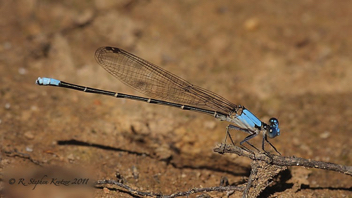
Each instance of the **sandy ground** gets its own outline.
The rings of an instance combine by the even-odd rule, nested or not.
[[[211,150],[224,139],[227,123],[218,121],[207,115],[166,107],[90,94],[52,87],[41,87],[34,84],[37,77],[51,77],[72,83],[130,94],[142,95],[111,76],[95,62],[94,53],[97,48],[103,46],[116,46],[131,52],[195,84],[219,94],[236,104],[244,105],[265,122],[271,117],[276,117],[280,120],[281,135],[271,141],[284,156],[295,156],[347,165],[352,165],[351,143],[352,119],[352,36],[352,1],[200,1],[129,1],[100,0],[90,1],[53,1],[19,0],[17,1],[0,1],[0,127],[2,151],[1,170],[20,166],[25,173],[38,166],[67,168],[78,167],[91,181],[99,179],[116,179],[116,173],[128,185],[142,191],[168,194],[193,188],[218,186],[222,177],[227,177],[231,185],[239,184],[246,180],[250,171],[249,160],[242,157],[216,154]],[[286,181],[266,192],[265,196],[278,197],[352,197],[352,178],[343,174],[321,170],[290,167]],[[94,197],[133,197],[124,191],[95,188],[92,193]],[[234,130],[232,134],[237,143],[246,136],[240,132]],[[32,160],[4,153],[15,151],[28,155]],[[33,196],[48,186],[40,185],[37,190],[28,190],[28,197]],[[213,197],[224,197],[227,193],[208,193]],[[257,138],[252,142],[258,146],[262,138]],[[241,193],[237,192],[230,197],[241,197]]]

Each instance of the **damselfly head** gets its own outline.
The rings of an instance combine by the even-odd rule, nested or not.
[[[270,118],[269,121],[269,127],[267,129],[267,133],[268,131],[267,135],[271,138],[273,138],[279,135],[280,135],[279,123],[277,119],[275,118]]]

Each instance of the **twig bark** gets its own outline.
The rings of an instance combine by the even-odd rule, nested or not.
[[[273,178],[275,178],[278,174],[287,169],[287,167],[285,166],[280,166],[266,163],[266,162],[258,160],[253,160],[251,164],[251,172],[246,188],[243,193],[243,198],[250,197],[258,197],[261,195],[262,191],[266,189],[267,187],[273,183]]]

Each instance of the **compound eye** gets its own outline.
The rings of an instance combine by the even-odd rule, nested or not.
[[[277,119],[276,118],[272,118],[269,120],[270,126],[269,124],[268,133],[269,131],[268,136],[271,138],[273,138],[279,135],[280,135],[279,123]]]
[[[278,119],[274,118],[270,118],[269,120],[270,126],[275,125],[277,125],[278,127],[279,123]]]

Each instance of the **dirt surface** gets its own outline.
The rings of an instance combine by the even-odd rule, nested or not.
[[[122,48],[164,68],[192,83],[215,92],[236,104],[243,105],[265,122],[271,117],[276,117],[280,120],[281,135],[271,141],[284,156],[295,156],[352,166],[352,154],[350,150],[352,143],[352,66],[352,1],[200,1],[116,1],[112,0],[80,1],[52,1],[18,0],[19,1],[0,1],[0,127],[2,151],[1,169],[20,166],[24,172],[40,166],[68,168],[79,167],[82,172],[88,173],[90,181],[101,179],[116,179],[116,175],[128,185],[142,191],[169,194],[194,188],[218,186],[222,177],[227,177],[230,184],[242,184],[250,174],[250,160],[232,155],[218,155],[211,150],[224,139],[227,123],[218,121],[209,116],[168,107],[102,96],[53,87],[40,87],[35,84],[36,77],[50,77],[77,84],[130,94],[142,95],[115,79],[95,62],[94,53],[97,48],[103,46],[114,46]],[[267,192],[265,196],[278,197],[352,197],[352,178],[339,173],[291,166],[285,182]],[[132,197],[127,191],[95,188],[92,197]],[[234,130],[232,134],[237,143],[246,136],[240,132]],[[5,154],[16,152],[28,155],[31,159]],[[227,193],[207,193],[212,197],[225,197]],[[259,146],[261,138],[257,137],[253,143]],[[230,197],[242,197],[241,193],[237,192]],[[42,184],[38,189],[47,188]],[[35,190],[28,193],[39,193]]]

